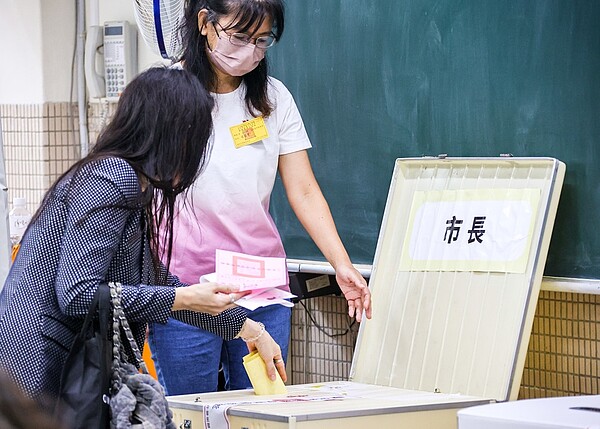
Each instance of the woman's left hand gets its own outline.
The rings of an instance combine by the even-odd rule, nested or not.
[[[356,322],[361,322],[363,310],[369,320],[372,314],[371,305],[371,294],[366,281],[364,278],[352,264],[348,265],[340,265],[336,267],[336,280],[348,303],[348,313],[351,318],[356,317]]]
[[[287,381],[287,377],[285,365],[280,347],[273,339],[269,333],[265,330],[264,326],[250,319],[246,319],[242,331],[237,335],[245,341],[250,352],[256,350],[265,363],[269,379],[273,381],[276,379],[276,372],[278,372],[284,382]],[[246,338],[253,338],[256,340],[249,340]]]

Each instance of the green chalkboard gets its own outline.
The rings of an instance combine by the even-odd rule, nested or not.
[[[318,179],[331,208],[341,236],[355,264],[372,262],[395,158],[445,154],[452,157],[491,156],[508,153],[518,156],[545,156],[559,158],[568,166],[545,275],[600,279],[600,0],[288,0],[284,39],[269,52],[271,73],[284,82],[294,95],[314,146],[309,154]],[[270,206],[290,258],[324,260],[296,219],[278,181]]]

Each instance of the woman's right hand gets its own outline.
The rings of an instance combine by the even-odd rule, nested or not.
[[[235,307],[235,301],[251,292],[248,291],[240,292],[238,286],[228,285],[224,285],[211,282],[197,284],[176,288],[176,293],[174,302],[172,307],[172,311],[183,310],[188,310],[206,313],[215,316],[230,308]]]

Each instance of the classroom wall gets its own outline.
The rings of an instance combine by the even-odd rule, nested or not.
[[[3,0],[0,16],[0,50],[3,54],[0,69],[0,117],[2,123],[6,173],[9,202],[16,196],[27,197],[30,211],[34,211],[52,180],[79,157],[79,142],[76,104],[70,103],[72,79],[71,68],[75,39],[75,3],[70,0]]]
[[[2,54],[0,73],[0,104],[26,104],[65,101],[69,99],[72,55],[75,39],[74,2],[70,0],[3,0],[0,15],[0,50]]]
[[[77,74],[73,67],[73,58],[76,41],[76,2],[72,0],[2,0],[0,18],[0,50],[3,54],[0,64],[0,118],[3,122],[4,149],[9,202],[16,196],[27,197],[29,209],[34,212],[48,186],[67,168],[79,158],[80,144],[77,96]],[[126,20],[135,23],[132,1],[112,0],[95,1],[87,0],[85,4],[88,25],[94,15],[101,26],[105,21]],[[89,106],[90,118],[90,140],[92,143],[114,107],[105,101],[92,99]],[[142,69],[160,61],[160,57],[152,53],[142,42],[138,47],[138,61]]]
[[[43,32],[42,19],[42,8],[39,0],[3,0],[2,5],[2,13],[0,13],[0,51],[2,55],[0,71],[0,104],[15,103],[37,103],[43,101],[44,70],[42,53],[43,49],[42,36]]]
[[[70,0],[2,0],[0,12],[0,50],[3,54],[0,65],[0,118],[2,122],[10,195],[27,194],[32,211],[53,179],[79,157],[77,105],[70,102],[71,66],[75,26],[74,2]],[[524,377],[528,390],[521,393],[526,397],[583,393],[599,393],[600,303],[597,297],[584,294],[566,294],[545,292],[535,324]],[[288,28],[283,42],[273,59],[274,71],[288,83],[298,101],[306,120],[314,119],[308,124],[311,135],[318,144],[327,143],[329,139],[318,139],[319,121],[328,118],[319,111],[311,111],[311,97],[326,95],[324,108],[335,112],[341,106],[335,104],[339,93],[320,90],[320,86],[336,66],[334,62],[304,61],[324,47],[323,29],[314,29],[306,42],[306,24],[320,27],[320,23],[305,18],[306,14],[320,12],[325,25],[329,18],[342,15],[323,13],[331,9],[333,0],[288,0]],[[293,348],[294,382],[309,382],[330,379],[345,379],[349,370],[356,325],[348,334],[350,338],[338,339],[334,345],[323,331],[311,325],[303,308],[296,306],[292,338]],[[308,304],[309,310],[317,311],[316,320],[329,332],[345,331],[349,322],[345,314],[345,304],[338,298],[330,297]],[[130,0],[100,0],[98,14],[100,23],[110,20],[134,20]],[[114,106],[101,100],[91,100],[89,111],[91,141],[110,115]],[[351,205],[336,213],[352,212],[370,222],[378,223],[377,213],[370,207],[360,211],[361,200],[347,199]],[[161,60],[141,43],[138,47],[139,70]],[[320,158],[341,172],[354,163],[336,159],[334,153]],[[341,195],[348,192],[348,183],[337,178],[332,182]],[[353,65],[349,63],[345,73],[361,71],[365,62]],[[337,124],[348,133],[356,115],[347,120]],[[352,172],[363,177],[374,173],[371,169],[361,168]],[[329,170],[318,166],[318,174],[325,183]],[[378,1],[367,4],[366,12],[374,14]],[[349,20],[365,12],[345,10]],[[388,172],[380,169],[375,174],[385,182]],[[393,158],[396,154],[384,148],[384,155]],[[598,293],[598,285],[590,283],[590,291]],[[371,249],[367,248],[363,262],[368,262]],[[383,194],[376,203],[382,208],[385,198]],[[309,79],[313,86],[304,86],[301,79]],[[303,5],[309,5],[296,17],[294,9],[301,10]],[[422,88],[415,84],[407,89],[417,91]],[[341,138],[336,143],[342,146],[349,141]],[[361,85],[368,87],[368,80],[361,78]],[[286,204],[284,197],[280,196],[280,207]],[[384,76],[387,85],[391,85],[390,76]],[[356,31],[358,27],[348,26],[347,31]],[[369,118],[368,112],[363,112],[362,119]],[[434,146],[429,154],[437,154]],[[356,107],[356,100],[347,104]],[[372,135],[383,133],[379,128]],[[571,190],[576,183],[568,183]],[[353,228],[360,235],[360,228]],[[368,21],[369,26],[377,23]]]
[[[70,100],[71,82],[71,68],[75,39],[75,0],[3,0],[1,4],[0,23],[0,51],[2,55],[0,71],[0,104],[37,104],[45,102],[61,102]],[[113,0],[103,0],[98,2],[98,15],[101,26],[105,21],[118,20],[127,20],[134,24],[133,1]],[[142,43],[138,47],[138,60],[141,69],[160,61],[160,57],[156,55]],[[95,5],[89,1],[85,1],[88,21],[90,17],[90,8]]]

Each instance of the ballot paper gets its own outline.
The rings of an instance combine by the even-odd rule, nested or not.
[[[253,387],[256,395],[272,395],[285,394],[287,393],[287,389],[282,380],[280,374],[276,371],[276,379],[273,381],[268,378],[266,365],[256,350],[243,357],[243,364]]]
[[[297,297],[289,292],[278,288],[287,286],[287,267],[285,258],[269,257],[262,257],[216,249],[216,269],[215,273],[204,275],[200,278],[200,282],[214,282],[239,286],[240,291],[251,291],[251,293],[237,300],[236,304],[252,311],[260,307],[277,304],[293,307],[289,299]]]
[[[236,301],[236,304],[252,311],[260,307],[276,304],[279,304],[288,307],[292,307],[295,305],[288,300],[297,296],[289,292],[275,288],[265,289],[267,290],[262,289],[254,291],[250,294],[243,297]]]
[[[217,249],[216,254],[215,270],[217,277],[217,282],[221,284],[231,284],[239,286],[241,291],[263,289],[287,285],[287,267],[285,258],[271,257],[261,257]]]

